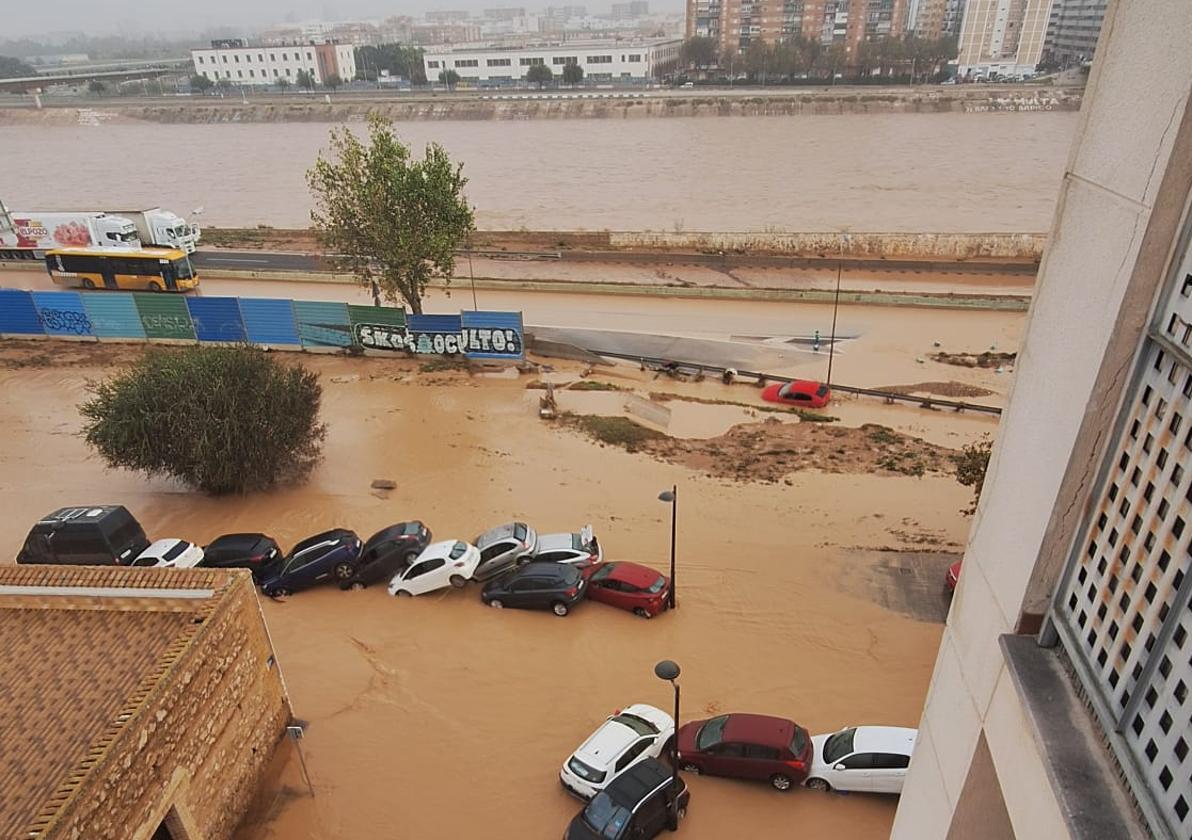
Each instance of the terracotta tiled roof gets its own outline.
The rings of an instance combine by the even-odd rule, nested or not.
[[[170,664],[184,652],[199,625],[195,619],[215,611],[231,585],[248,585],[245,575],[219,570],[136,569],[110,567],[0,566],[0,838],[18,837],[30,826],[50,821],[162,678],[168,677]]]

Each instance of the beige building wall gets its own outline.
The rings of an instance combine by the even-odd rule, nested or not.
[[[1015,74],[1033,72],[1041,57],[1053,0],[968,0],[961,28],[958,62],[960,72]]]
[[[1174,270],[1180,236],[1192,231],[1188,216],[1192,186],[1192,56],[1184,37],[1192,30],[1192,4],[1184,0],[1122,0],[1110,6],[1068,167],[1064,178],[1008,408],[1003,418],[932,679],[913,760],[892,831],[893,840],[1096,837],[1070,805],[1075,791],[1058,778],[1052,745],[1039,737],[1041,719],[1090,744],[1091,766],[1112,766],[1095,718],[1078,702],[1067,708],[1056,702],[1042,719],[1034,716],[1008,649],[1016,638],[1036,651],[1035,636],[1046,623],[1057,580],[1072,553],[1074,538],[1088,516],[1092,478],[1103,458],[1117,459],[1104,451],[1158,292]],[[1113,771],[1096,777],[1113,782],[1100,804],[1125,825],[1114,837],[1143,836],[1126,792]],[[971,0],[964,28],[967,51],[998,0]],[[1046,15],[1027,2],[1027,17]]]

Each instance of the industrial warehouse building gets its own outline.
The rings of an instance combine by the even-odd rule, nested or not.
[[[230,837],[246,812],[291,718],[291,711],[249,573],[243,571],[97,567],[0,566],[0,799],[0,838],[116,840],[219,840]]]
[[[295,85],[299,71],[304,70],[311,74],[316,84],[323,84],[333,73],[343,82],[350,82],[356,74],[354,47],[331,42],[298,44],[286,46],[250,46],[242,39],[213,40],[211,48],[191,50],[195,73],[216,82],[227,80],[237,86],[275,85],[283,80]]]
[[[558,81],[566,64],[577,64],[584,70],[584,80],[592,82],[643,81],[658,77],[674,68],[678,61],[682,41],[678,39],[655,39],[635,41],[606,40],[570,41],[559,44],[512,48],[504,47],[453,47],[428,49],[424,55],[426,78],[434,82],[444,70],[454,70],[463,82],[489,83],[494,84],[521,82],[533,65],[544,65],[550,68]]]

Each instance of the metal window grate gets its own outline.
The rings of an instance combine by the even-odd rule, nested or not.
[[[1175,837],[1192,837],[1192,603],[1192,468],[1192,256],[1190,252],[1144,340],[1134,387],[1117,425],[1118,435],[1105,454],[1095,507],[1080,541],[1076,544],[1052,613],[1061,639],[1111,737],[1110,741],[1153,830]]]

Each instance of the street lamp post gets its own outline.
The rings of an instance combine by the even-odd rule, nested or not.
[[[676,566],[675,562],[676,552],[677,497],[677,485],[673,485],[671,490],[661,492],[658,496],[659,500],[670,504],[672,512],[670,558],[670,583],[668,595],[668,608],[673,609],[677,608],[676,591]]]
[[[657,677],[671,683],[674,694],[674,717],[675,733],[671,740],[671,753],[670,758],[672,766],[670,822],[670,830],[676,830],[678,826],[679,797],[678,792],[678,760],[677,737],[679,726],[680,704],[680,687],[677,681],[681,671],[679,665],[671,660],[662,660],[655,665],[654,672]]]

